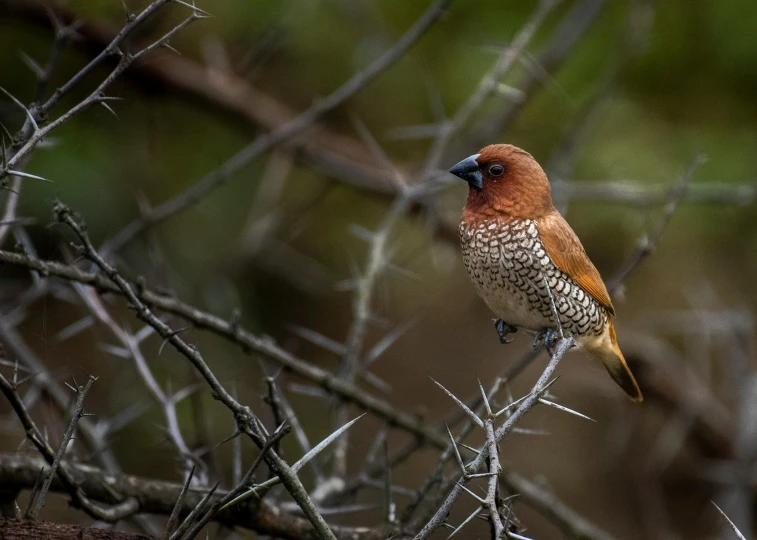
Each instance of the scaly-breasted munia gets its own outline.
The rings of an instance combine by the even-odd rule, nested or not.
[[[642,395],[618,345],[612,318],[615,312],[605,285],[571,227],[553,206],[548,179],[540,166],[530,154],[512,145],[498,144],[489,146],[455,165],[450,172],[468,182],[469,190],[460,225],[460,235],[464,262],[476,290],[496,315],[495,325],[503,343],[507,334],[520,328],[548,336],[561,328],[565,335],[572,335],[580,347],[601,361],[616,383],[635,401],[642,401]]]

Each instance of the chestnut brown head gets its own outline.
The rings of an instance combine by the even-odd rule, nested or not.
[[[449,171],[469,183],[469,193],[465,210],[491,215],[501,214],[505,217],[518,218],[537,218],[553,210],[549,183],[543,170],[528,152],[509,144],[497,144],[485,147],[480,152],[461,161]]]

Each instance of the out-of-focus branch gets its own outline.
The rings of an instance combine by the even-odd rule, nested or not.
[[[558,526],[567,537],[571,538],[589,540],[614,540],[614,537],[587,520],[581,515],[558,499],[548,490],[541,486],[534,490],[536,486],[517,473],[511,470],[506,470],[501,476],[502,483],[511,491],[518,494],[532,508],[536,510]]]
[[[50,374],[42,363],[18,333],[4,320],[0,317],[0,343],[4,344],[10,357],[35,374],[34,382],[39,385],[51,404],[64,416],[69,405],[70,397],[61,385]],[[80,437],[105,470],[110,473],[118,473],[120,469],[114,456],[108,447],[102,429],[87,418],[82,418],[78,424]]]
[[[158,383],[141,351],[139,339],[127,330],[116,323],[94,290],[74,282],[74,287],[93,316],[98,321],[111,332],[134,362],[136,370],[143,382],[145,387],[161,407],[166,420],[166,426],[167,432],[180,458],[184,463],[186,473],[190,470],[200,461],[189,448],[180,429],[176,406],[177,402],[176,397],[165,393]],[[201,484],[205,483],[205,473],[199,475]]]
[[[574,47],[598,15],[606,0],[584,0],[574,4],[570,11],[553,35],[536,61],[538,69],[531,69],[527,71],[523,79],[514,85],[522,95],[520,99],[510,101],[482,125],[476,132],[473,138],[479,147],[489,144],[498,138],[500,134],[510,126],[524,108],[543,86],[549,78],[560,69]]]
[[[536,31],[541,25],[547,15],[558,2],[558,0],[540,0],[536,9],[529,19],[514,38],[512,43],[507,45],[502,51],[493,66],[484,74],[477,87],[462,106],[458,110],[452,119],[442,125],[439,133],[433,142],[425,163],[422,176],[430,175],[437,169],[449,142],[480,108],[488,97],[495,91],[501,79],[521,56]]]
[[[356,376],[365,368],[362,355],[369,320],[374,316],[371,305],[377,283],[384,270],[390,261],[388,245],[390,233],[397,222],[404,214],[411,201],[411,193],[409,189],[400,187],[401,193],[396,199],[385,216],[378,230],[371,234],[369,255],[365,270],[361,276],[356,277],[355,296],[353,307],[353,321],[349,329],[343,357],[338,372],[338,377],[349,384],[354,384]],[[347,439],[343,437],[334,447],[334,476],[343,480],[347,469],[346,457],[347,451]],[[338,403],[335,418],[338,426],[346,421],[347,409],[343,403]],[[400,181],[401,186],[406,185]]]
[[[104,503],[112,503],[114,493],[137,502],[137,512],[170,516],[182,488],[182,484],[126,475],[110,475],[97,468],[64,461],[61,463],[91,499]],[[305,519],[282,512],[266,502],[252,497],[239,506],[220,511],[212,519],[223,524],[254,530],[263,535],[295,540],[319,538],[310,523]],[[40,469],[46,464],[42,458],[19,454],[0,453],[0,485],[25,490],[32,489]],[[338,539],[381,540],[387,538],[387,533],[376,529],[333,526],[332,530]],[[185,516],[197,505],[208,490],[189,488],[178,515]],[[51,485],[52,492],[63,492],[65,486],[56,478]],[[211,502],[215,502],[227,493],[217,491]]]
[[[648,236],[643,237],[638,247],[615,274],[607,283],[608,290],[612,291],[621,285],[629,273],[648,256],[653,252],[662,235],[665,228],[672,217],[695,172],[704,161],[704,156],[698,154],[684,174],[678,179],[670,190],[661,217]]]
[[[144,84],[146,88],[165,87],[175,94],[185,96],[201,106],[217,111],[238,124],[242,122],[251,132],[262,128],[270,132],[296,118],[297,112],[269,95],[257,89],[236,73],[203,65],[187,57],[178,56],[167,51],[155,51],[150,61],[133,64],[125,74],[136,82]],[[372,163],[370,152],[356,140],[315,123],[300,136],[292,138],[286,145],[297,151],[298,155],[318,168],[338,178],[359,184],[363,182],[374,187],[383,186],[387,192],[392,188],[385,183],[382,171]],[[81,20],[75,14],[57,3],[38,0],[0,0],[0,13],[28,20],[45,27],[50,26],[46,7],[51,6],[57,17],[66,22],[80,20],[77,31],[83,46],[97,52],[113,40],[117,30],[95,21]]]
[[[311,108],[267,134],[259,136],[229,159],[219,168],[209,173],[185,191],[165,202],[151,209],[148,214],[132,222],[103,246],[101,252],[107,256],[115,252],[150,226],[160,222],[200,201],[229,177],[256,157],[299,134],[309,127],[324,114],[338,107],[368,84],[389,67],[404,56],[407,52],[439,18],[451,0],[435,0],[399,40],[366,68],[355,75],[328,96],[316,102]]]

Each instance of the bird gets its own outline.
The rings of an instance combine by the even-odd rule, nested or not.
[[[475,289],[496,316],[495,327],[502,343],[509,343],[507,335],[521,329],[535,334],[534,346],[552,347],[560,335],[572,336],[578,346],[591,356],[600,360],[612,378],[633,401],[643,401],[642,392],[619,347],[613,321],[615,310],[601,276],[591,261],[573,229],[553,205],[549,181],[543,169],[528,152],[510,144],[493,144],[464,159],[448,171],[468,183],[468,195],[462,214],[459,231],[464,263]]]

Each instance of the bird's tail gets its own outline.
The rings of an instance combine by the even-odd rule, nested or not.
[[[632,400],[636,402],[643,402],[643,396],[636,380],[629,368],[621,351],[618,345],[613,322],[609,320],[610,347],[605,346],[589,349],[589,353],[601,360],[606,369],[615,382],[619,385]]]

